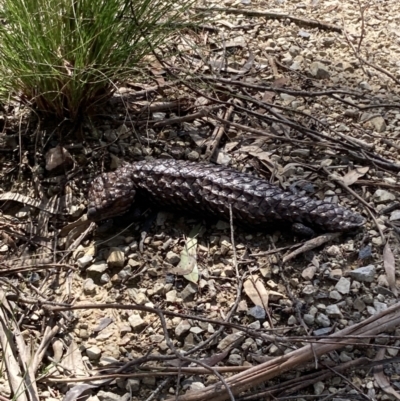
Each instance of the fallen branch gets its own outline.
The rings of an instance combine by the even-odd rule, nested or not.
[[[230,386],[231,392],[236,395],[250,388],[258,385],[280,375],[284,372],[297,367],[325,354],[341,348],[347,345],[353,344],[358,341],[352,336],[367,335],[371,335],[375,336],[383,332],[387,332],[395,329],[400,323],[400,303],[397,303],[385,311],[375,315],[364,321],[333,334],[327,338],[305,346],[301,348],[252,368],[226,379],[226,383]],[[206,399],[209,401],[222,401],[228,399],[227,393],[220,383],[206,387],[198,392],[190,392],[176,398],[169,398],[165,401],[200,401]],[[350,334],[351,338],[347,337]]]
[[[290,15],[285,13],[280,13],[265,11],[260,11],[236,8],[230,8],[208,7],[207,8],[201,7],[196,7],[194,10],[204,12],[221,12],[229,14],[241,14],[247,16],[262,17],[267,19],[288,20],[300,26],[306,26],[314,28],[318,28],[323,30],[327,30],[342,33],[342,28],[338,26],[321,22],[319,21],[296,17]]]

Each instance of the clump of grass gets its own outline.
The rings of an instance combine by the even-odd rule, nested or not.
[[[75,120],[109,98],[117,84],[137,72],[144,57],[166,41],[170,34],[179,29],[182,14],[192,4],[194,0],[181,0],[177,2],[166,0],[3,0],[0,10],[4,23],[0,25],[0,95],[5,94],[34,105],[37,110],[54,114],[60,118],[68,118]]]

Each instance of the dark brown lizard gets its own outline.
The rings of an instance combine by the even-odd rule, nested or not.
[[[313,227],[321,231],[340,232],[353,230],[363,225],[366,221],[361,215],[339,205],[328,202],[290,193],[283,190],[267,181],[248,174],[242,173],[228,167],[177,160],[162,159],[125,164],[116,171],[102,174],[93,181],[89,193],[88,220],[97,221],[124,214],[138,196],[154,204],[189,212],[215,215],[229,220],[231,205],[234,222],[257,228],[266,228],[272,224],[283,223],[300,224]]]

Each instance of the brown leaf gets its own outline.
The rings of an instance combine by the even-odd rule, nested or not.
[[[15,242],[12,237],[3,231],[1,234],[2,239],[4,243],[8,245],[10,247],[14,249],[18,248],[17,247]]]
[[[269,293],[264,286],[260,277],[254,275],[246,280],[244,284],[244,289],[246,294],[251,300],[255,305],[261,306],[265,309],[268,307]]]
[[[394,399],[400,400],[400,394],[396,391],[394,389],[385,375],[383,371],[383,366],[381,365],[377,365],[379,366],[374,367],[374,378],[376,382],[382,390],[386,393],[396,398]],[[380,360],[384,359],[385,353],[385,348],[380,348],[382,349],[379,349],[376,355],[375,360]]]
[[[348,172],[343,178],[342,176],[342,181],[343,181],[345,185],[349,186],[356,182],[359,178],[363,176],[369,171],[369,167],[364,167],[360,168],[357,168]]]
[[[286,86],[290,84],[290,78],[286,77],[280,77],[276,79],[275,80],[272,84],[272,87],[275,88],[281,88]]]
[[[265,91],[262,98],[262,101],[268,103],[272,103],[276,95],[276,93],[272,91]]]
[[[387,279],[389,286],[390,289],[397,298],[397,296],[398,292],[396,287],[395,272],[395,259],[393,254],[388,243],[386,243],[386,244],[383,251],[383,261]]]

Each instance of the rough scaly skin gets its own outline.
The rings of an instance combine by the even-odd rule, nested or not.
[[[206,164],[175,160],[154,160],[126,164],[113,172],[100,174],[93,182],[89,192],[88,218],[93,221],[97,221],[120,215],[128,210],[137,195],[155,204],[189,212],[215,215],[229,220],[230,213],[229,206],[231,204],[234,222],[257,228],[267,227],[280,222],[299,223],[325,231],[335,232],[350,231],[363,225],[366,221],[361,215],[335,204],[289,193],[266,181],[248,174],[241,173],[231,168],[210,164]]]

